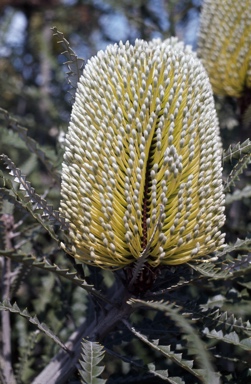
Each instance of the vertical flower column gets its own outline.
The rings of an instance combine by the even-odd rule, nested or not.
[[[172,38],[164,41],[154,40],[149,43],[138,39],[133,46],[128,43],[111,45],[88,61],[79,82],[66,141],[62,177],[62,195],[60,211],[68,223],[67,241],[63,245],[67,252],[80,261],[104,268],[121,268],[137,260],[145,248],[149,246],[147,262],[154,267],[160,264],[177,265],[208,254],[222,246],[225,237],[220,230],[224,222],[224,197],[222,183],[221,148],[218,124],[211,88],[206,72],[200,62],[190,48]]]
[[[251,0],[245,0],[239,1],[233,0],[204,0],[201,15],[198,45],[198,55],[201,59],[208,73],[215,94],[222,95],[227,95],[239,98],[244,92],[246,88],[251,88]]]

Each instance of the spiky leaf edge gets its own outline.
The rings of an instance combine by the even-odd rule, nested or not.
[[[36,326],[36,327],[50,338],[64,350],[68,353],[72,353],[71,352],[67,347],[66,345],[62,343],[58,337],[50,330],[46,324],[40,322],[36,316],[32,317],[26,309],[22,311],[15,302],[13,306],[8,299],[7,299],[2,302],[0,302],[0,310],[9,311],[9,312],[16,313],[25,318],[30,322]]]
[[[194,369],[193,366],[194,365],[193,361],[185,360],[182,359],[182,354],[172,352],[170,346],[159,346],[159,340],[150,341],[143,335],[132,327],[126,321],[125,323],[135,335],[151,347],[160,352],[184,369],[192,374],[206,384],[214,384],[219,383],[218,375],[214,371],[210,362],[210,357],[202,341],[195,330],[190,324],[189,320],[185,319],[183,314],[179,313],[180,308],[178,308],[172,303],[160,301],[159,302],[149,301],[145,301],[137,299],[130,299],[128,303],[134,306],[147,307],[155,310],[159,310],[163,312],[173,320],[178,327],[180,327],[186,336],[189,345],[197,352],[196,356],[202,369]]]
[[[189,264],[190,267],[205,277],[211,280],[228,279],[233,279],[250,273],[251,265],[251,255],[238,255],[236,259],[232,259],[232,258],[224,260],[224,262],[219,265],[212,263]],[[230,257],[228,254],[225,256]]]
[[[241,251],[239,250],[245,251],[243,250],[250,252],[251,250],[251,240],[250,238],[240,239],[238,238],[234,244],[230,244],[226,245],[222,251],[216,251],[215,253],[215,257],[219,258],[228,254],[234,251]]]
[[[170,383],[171,384],[185,384],[185,383],[181,378],[177,377],[173,377],[169,376],[169,374],[168,370],[156,370],[155,364],[154,363],[150,363],[147,367],[141,364],[140,364],[131,358],[125,356],[118,353],[113,350],[111,350],[106,347],[106,352],[111,355],[116,357],[136,368],[138,369],[139,368],[143,370],[143,371],[147,373],[147,378],[151,377],[151,375],[153,375],[160,378],[165,381]],[[138,372],[137,376],[139,379],[140,375]],[[119,378],[119,383],[121,382],[121,378]],[[143,377],[145,376],[142,376],[142,383],[143,381]]]
[[[72,88],[70,91],[71,96],[74,98],[78,82],[83,70],[84,64],[84,59],[78,57],[71,47],[69,43],[65,38],[63,33],[59,31],[56,27],[52,27],[53,35],[55,38],[58,44],[61,44],[63,51],[60,53],[65,56],[67,60],[64,64],[65,65],[66,65],[68,70],[67,74],[67,78],[68,82]]]
[[[101,375],[105,367],[100,364],[104,357],[105,351],[103,347],[100,343],[96,342],[88,341],[90,340],[83,339],[82,344],[81,342],[82,348],[81,358],[79,361],[81,368],[78,370],[81,376],[81,384],[105,384],[107,380],[102,379],[97,376]]]
[[[223,157],[222,155],[223,161],[223,162],[232,161],[232,159],[238,159],[247,154],[250,155],[251,155],[251,143],[250,139],[248,139],[244,141],[245,142],[234,144],[235,145],[230,145],[228,149],[223,152]]]
[[[251,161],[251,154],[247,154],[245,155],[239,159],[238,163],[236,164],[230,173],[226,183],[224,187],[224,193],[229,192],[229,191],[236,183],[239,179],[239,177],[244,171],[250,163]]]
[[[58,242],[58,238],[55,233],[51,224],[46,223],[46,219],[48,219],[55,224],[59,224],[63,230],[66,226],[65,220],[59,216],[59,212],[53,209],[51,205],[47,204],[46,200],[44,199],[35,192],[35,190],[27,180],[25,176],[6,155],[1,155],[0,157],[4,162],[10,174],[14,179],[18,186],[18,191],[14,186],[10,178],[6,178],[2,172],[0,172],[0,177],[3,181],[4,187],[11,190],[16,200],[20,202],[24,209],[28,210],[35,220],[39,222],[52,238]],[[37,211],[41,212],[42,209],[42,214],[35,212]]]
[[[22,263],[31,266],[47,271],[51,272],[57,275],[57,276],[65,278],[70,281],[75,285],[80,287],[84,289],[91,294],[101,300],[105,302],[109,302],[109,300],[107,299],[100,293],[91,285],[87,284],[85,280],[79,278],[76,271],[71,271],[67,268],[61,268],[55,264],[51,265],[47,259],[38,261],[35,256],[15,252],[15,250],[0,250],[0,255],[7,257],[16,262]]]
[[[15,364],[15,375],[17,382],[17,384],[23,384],[22,377],[26,369],[30,367],[31,361],[32,353],[36,345],[38,336],[40,333],[39,329],[35,331],[30,333],[27,339],[26,338],[26,343],[25,347],[22,348],[19,359],[18,363]]]

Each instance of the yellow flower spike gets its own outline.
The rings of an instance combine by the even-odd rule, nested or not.
[[[106,50],[100,52],[87,63],[79,82],[66,141],[62,177],[62,197],[60,211],[69,224],[68,242],[63,246],[72,256],[81,262],[105,268],[122,268],[137,260],[145,249],[149,247],[148,263],[155,268],[160,264],[177,265],[199,258],[221,247],[225,240],[219,229],[224,225],[224,197],[222,183],[221,148],[218,125],[210,83],[202,65],[190,48],[172,38],[165,41],[155,40],[149,43],[138,39],[133,46],[128,43],[108,46]]]
[[[201,16],[198,44],[198,55],[201,59],[207,71],[215,94],[222,95],[227,95],[240,98],[246,88],[251,88],[251,0],[244,0],[240,1],[232,0],[204,0]]]

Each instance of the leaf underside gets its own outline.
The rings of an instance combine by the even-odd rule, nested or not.
[[[81,384],[105,384],[107,381],[99,377],[104,370],[104,366],[100,364],[104,357],[105,352],[102,345],[97,342],[93,342],[88,340],[83,339],[82,345],[82,349],[81,358],[79,361],[81,367],[79,370],[81,377]]]

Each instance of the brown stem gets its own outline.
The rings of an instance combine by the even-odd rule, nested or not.
[[[13,372],[12,368],[11,359],[11,334],[10,315],[10,311],[1,311],[2,338],[1,347],[2,351],[1,352],[2,357],[1,358],[1,369],[6,383],[11,384],[15,384],[16,382]],[[11,259],[2,258],[2,300],[10,299],[11,270]],[[2,215],[1,220],[4,224],[5,230],[4,237],[5,249],[11,249],[12,247],[11,238],[13,226],[13,216],[9,215]]]
[[[118,292],[117,297],[124,295],[123,303],[120,307],[114,306],[109,310],[106,313],[102,312],[96,322],[92,322],[89,326],[85,323],[78,328],[70,337],[66,345],[72,353],[70,355],[64,351],[60,351],[51,361],[46,367],[34,380],[31,384],[40,384],[44,383],[49,384],[61,384],[66,383],[68,379],[76,368],[76,364],[78,361],[80,356],[82,339],[86,338],[91,340],[100,341],[124,319],[127,319],[134,310],[127,302],[130,296],[123,289],[123,292]]]

